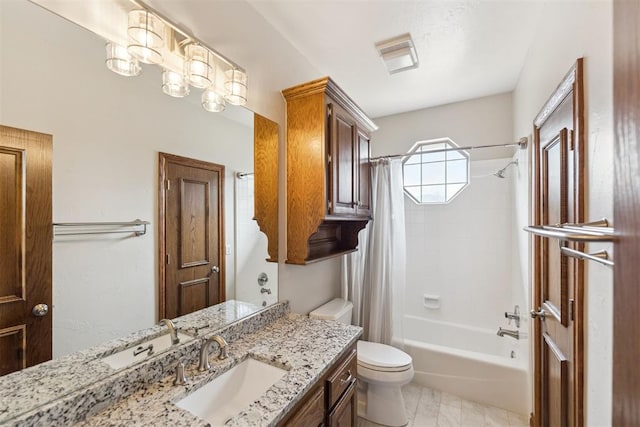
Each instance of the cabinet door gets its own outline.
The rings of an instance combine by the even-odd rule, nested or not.
[[[322,387],[318,387],[314,393],[308,393],[312,395],[307,398],[306,402],[284,423],[284,427],[299,427],[301,426],[316,427],[324,425],[325,408],[324,390]]]
[[[329,427],[356,427],[356,411],[357,405],[355,387],[356,382],[354,380],[350,387],[344,394],[339,402],[331,412],[329,416]]]
[[[356,158],[357,154],[356,137],[357,128],[355,120],[343,109],[333,102],[328,105],[330,129],[329,133],[330,161],[328,184],[329,188],[329,214],[356,214],[356,199],[355,195],[356,185]]]
[[[371,177],[370,154],[370,137],[358,128],[357,137],[358,153],[357,160],[358,158],[357,191],[356,203],[357,207],[356,212],[358,216],[371,216]]]

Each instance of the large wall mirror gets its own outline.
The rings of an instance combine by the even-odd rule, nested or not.
[[[158,321],[158,155],[162,152],[224,165],[224,210],[226,299],[238,299],[262,306],[277,302],[277,263],[267,263],[267,240],[253,220],[253,112],[229,105],[224,113],[209,113],[200,107],[200,91],[193,90],[187,98],[171,98],[161,91],[161,69],[144,65],[140,76],[133,78],[119,76],[105,67],[105,41],[96,35],[26,0],[2,0],[0,6],[0,124],[53,135],[53,222],[125,221],[139,219],[151,221],[147,234],[139,237],[123,234],[55,236],[53,243],[53,353],[55,358],[152,326]],[[258,278],[267,276],[269,282],[260,284]]]

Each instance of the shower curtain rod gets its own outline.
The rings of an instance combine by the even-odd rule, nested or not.
[[[416,152],[409,154],[398,154],[381,156],[370,158],[370,161],[373,161],[388,158],[400,158],[409,157],[421,153],[436,153],[452,151],[459,151],[489,148],[518,146],[522,149],[527,149],[528,140],[525,136],[515,143],[501,144],[492,145],[472,146],[451,148],[432,150],[421,152]]]

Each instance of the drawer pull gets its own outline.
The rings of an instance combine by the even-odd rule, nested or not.
[[[350,383],[353,379],[353,377],[351,371],[352,370],[348,370],[346,374],[347,376],[347,378],[345,379],[340,379],[341,384],[343,384]]]

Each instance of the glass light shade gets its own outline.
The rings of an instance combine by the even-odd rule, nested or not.
[[[189,85],[183,74],[178,73],[168,70],[164,70],[163,75],[163,83],[162,88],[164,93],[173,97],[177,97],[179,98],[187,96],[189,93]]]
[[[247,97],[247,74],[237,69],[230,69],[225,74],[225,98],[231,105],[246,105]]]
[[[135,76],[139,75],[141,71],[141,67],[137,59],[131,56],[128,52],[127,48],[111,42],[105,44],[106,50],[106,58],[105,63],[108,69],[120,75],[129,77],[130,76]]]
[[[212,56],[209,50],[204,47],[197,44],[188,44],[185,49],[185,73],[191,85],[198,88],[207,88],[214,82],[214,72]]]
[[[134,10],[128,13],[128,30],[129,40],[128,51],[142,62],[152,64],[160,64],[163,60],[161,49],[164,45],[164,24],[162,20],[150,13],[144,10]]]
[[[226,108],[226,103],[224,97],[215,92],[213,89],[209,88],[204,91],[201,99],[203,108],[210,112],[221,112]]]

